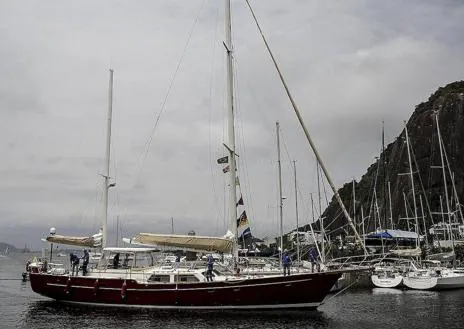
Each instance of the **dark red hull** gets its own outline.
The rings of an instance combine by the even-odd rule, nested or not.
[[[257,309],[290,308],[315,308],[320,305],[343,272],[323,272],[317,273],[297,274],[285,277],[267,277],[220,282],[188,283],[139,283],[133,280],[83,277],[74,277],[36,273],[30,273],[31,286],[33,291],[47,297],[62,301],[90,304],[117,306],[147,307],[165,309]]]

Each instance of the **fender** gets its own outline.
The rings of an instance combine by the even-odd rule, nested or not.
[[[65,287],[65,291],[66,295],[69,295],[71,292],[71,277],[68,277],[68,279]]]
[[[121,288],[121,299],[122,301],[126,301],[127,297],[127,284],[125,279],[124,281]]]
[[[96,296],[99,288],[99,280],[97,279],[96,278],[93,289],[94,296]]]

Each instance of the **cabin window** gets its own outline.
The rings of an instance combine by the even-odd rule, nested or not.
[[[147,281],[152,282],[168,283],[170,282],[170,278],[169,275],[162,275],[152,274]]]
[[[199,280],[193,275],[176,275],[174,279],[176,283],[177,282],[184,283],[199,282]]]

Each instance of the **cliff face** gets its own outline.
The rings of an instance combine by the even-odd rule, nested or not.
[[[448,194],[452,211],[456,211],[456,203],[451,182],[450,171],[454,177],[456,192],[459,201],[464,202],[464,81],[459,81],[438,89],[427,101],[416,106],[415,110],[407,124],[413,167],[414,188],[420,229],[422,233],[424,220],[427,227],[441,220],[440,212],[440,196],[442,200],[444,212],[446,212],[444,185],[435,116],[437,112],[441,136],[449,165],[445,167],[447,179]],[[361,218],[361,207],[365,216],[365,231],[368,232],[380,227],[391,228],[391,221],[395,228],[413,230],[415,225],[413,196],[411,183],[405,131],[403,130],[396,140],[387,146],[375,163],[370,166],[359,182],[354,183],[356,203],[353,208],[353,186],[351,182],[345,184],[339,191],[344,204],[352,217],[355,209],[355,220],[359,233],[362,233]],[[323,215],[326,219],[324,224],[331,235],[353,235],[336,201],[333,197]],[[390,214],[388,186],[390,184],[392,219]],[[420,198],[422,198],[425,219],[422,219]],[[408,222],[407,217],[411,218]]]

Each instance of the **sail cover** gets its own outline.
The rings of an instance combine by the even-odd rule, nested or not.
[[[59,235],[49,235],[46,239],[47,242],[60,244],[92,248],[101,247],[102,239],[102,234],[100,233],[95,234],[95,235],[87,237],[79,237]]]
[[[428,260],[432,260],[445,261],[454,260],[455,258],[455,254],[452,250],[451,252],[439,253],[430,255],[425,258]]]
[[[421,250],[420,248],[416,248],[412,249],[406,249],[390,250],[391,253],[397,255],[397,256],[410,257],[416,257],[421,256],[422,251]]]
[[[192,236],[188,235],[174,235],[164,234],[140,233],[131,239],[129,243],[146,245],[165,246],[179,248],[201,251],[222,252],[227,253],[232,251],[233,244],[233,240],[223,237]]]

